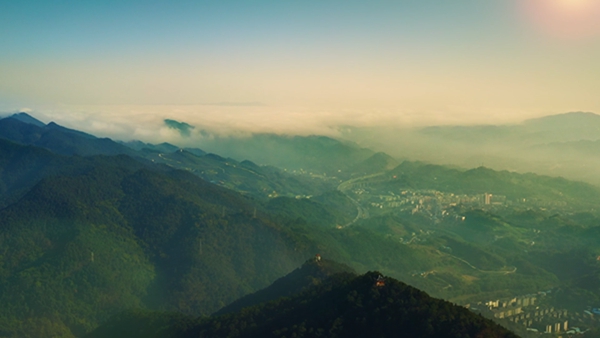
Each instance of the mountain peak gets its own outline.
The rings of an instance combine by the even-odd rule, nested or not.
[[[299,337],[316,336],[333,337],[395,337],[399,336],[416,337],[497,337],[512,338],[517,336],[489,320],[471,312],[467,309],[439,299],[432,298],[424,292],[409,286],[392,278],[384,277],[377,271],[372,271],[362,275],[336,274],[322,283],[317,283],[301,292],[287,298],[281,298],[232,315],[215,317],[198,325],[190,331],[194,336],[209,337],[225,336],[236,337]],[[320,261],[309,261],[301,268],[319,266]],[[230,328],[237,328],[234,333]],[[244,323],[241,329],[239,323]]]
[[[222,314],[236,312],[244,308],[273,300],[282,297],[288,297],[298,293],[311,286],[317,285],[326,279],[337,274],[350,274],[355,276],[356,272],[347,265],[330,260],[321,258],[320,254],[307,260],[304,264],[287,275],[277,280],[272,284],[266,288],[243,297],[218,311],[216,314]]]
[[[577,128],[581,127],[586,128],[600,126],[600,115],[589,112],[570,112],[561,114],[547,116],[526,120],[523,124],[529,127],[537,127],[545,129]]]
[[[383,152],[377,152],[368,158],[350,168],[350,172],[365,173],[363,174],[381,172],[393,169],[399,165],[399,161],[387,154]]]
[[[31,124],[40,127],[44,127],[45,125],[44,123],[36,119],[30,115],[24,112],[20,112],[12,115],[6,118],[11,118],[20,121],[24,123]]]

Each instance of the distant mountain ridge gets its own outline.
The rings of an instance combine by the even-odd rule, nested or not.
[[[600,159],[593,143],[600,140],[600,115],[586,112],[574,112],[531,119],[518,123],[503,124],[455,125],[444,125],[399,129],[384,126],[374,127],[350,127],[343,137],[355,141],[362,146],[386,152],[397,158],[423,161],[443,165],[454,165],[466,168],[484,166],[498,170],[507,170],[521,173],[534,172],[540,174],[554,176],[562,176],[572,180],[580,180],[600,186],[600,175],[596,169],[600,166]]]
[[[131,141],[125,142],[121,141],[120,143],[137,151],[140,151],[145,149],[154,151],[163,152],[173,152],[178,150],[181,148],[166,142],[158,144],[152,144],[139,141]]]
[[[553,129],[576,128],[596,130],[600,130],[600,115],[590,112],[570,112],[568,113],[552,115],[527,120],[523,122],[523,125],[538,129]]]
[[[0,119],[0,138],[4,138],[19,143],[27,145],[32,145],[48,149],[58,154],[87,156],[94,155],[111,155],[126,154],[132,156],[136,156],[134,151],[107,138],[100,138],[75,130],[66,128],[52,122],[46,125],[24,113],[20,113],[6,118]]]
[[[45,148],[59,154],[84,156],[125,154],[133,157],[138,156],[147,157],[153,152],[171,154],[181,149],[201,157],[211,152],[238,161],[249,160],[262,166],[269,165],[288,170],[347,178],[356,171],[363,170],[378,161],[377,166],[385,167],[395,160],[388,156],[384,160],[383,153],[377,154],[371,150],[360,147],[352,142],[338,140],[330,137],[317,135],[307,136],[294,136],[271,134],[256,134],[245,137],[213,137],[200,140],[199,145],[202,149],[195,147],[179,147],[170,143],[152,144],[139,141],[117,142],[107,138],[98,138],[92,135],[63,127],[53,122],[46,125],[24,112],[0,119],[0,137],[22,144],[33,145]],[[195,127],[184,122],[165,120],[166,125],[183,133],[188,138]]]
[[[46,125],[25,113],[15,115],[0,119],[0,138],[21,144],[40,147],[61,155],[69,156],[118,155],[122,154],[137,158],[143,158],[156,163],[161,163],[171,167],[190,171],[210,182],[240,191],[265,197],[272,193],[287,195],[312,195],[322,193],[324,189],[312,189],[305,179],[294,177],[273,167],[255,166],[241,165],[235,160],[227,159],[215,154],[208,154],[200,148],[181,148],[172,144],[164,143],[156,145],[139,141],[117,142],[107,138],[99,138],[83,132],[66,128],[52,122]]]
[[[532,174],[522,174],[506,171],[498,171],[484,167],[480,167],[467,170],[461,170],[443,166],[419,162],[405,161],[389,172],[388,177],[384,179],[379,178],[377,184],[410,188],[415,189],[431,189],[448,192],[470,194],[481,194],[485,192],[502,195],[514,200],[521,198],[536,199],[543,201],[559,201],[587,207],[593,206],[600,197],[600,188],[583,182],[571,181],[561,178]]]
[[[434,137],[451,141],[485,143],[496,142],[509,143],[518,142],[529,145],[545,143],[577,141],[582,140],[600,140],[600,115],[592,113],[574,112],[541,117],[527,120],[519,124],[496,125],[452,126],[434,126],[421,129],[421,133]]]
[[[255,134],[248,137],[240,138],[231,137],[227,138],[216,138],[210,141],[204,141],[203,149],[239,160],[247,159],[262,165],[270,165],[289,170],[302,170],[320,175],[325,174],[331,176],[347,175],[347,170],[354,165],[372,156],[375,152],[366,148],[362,148],[353,142],[336,140],[330,137],[314,135],[310,136],[294,136],[270,134]]]

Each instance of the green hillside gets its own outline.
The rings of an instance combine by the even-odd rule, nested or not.
[[[408,337],[516,337],[515,335],[490,321],[476,315],[465,309],[444,301],[432,298],[423,292],[387,277],[383,286],[376,286],[379,273],[371,272],[361,276],[346,274],[335,275],[325,283],[313,287],[291,298],[284,298],[252,308],[246,309],[239,313],[210,319],[194,328],[181,337],[365,337],[396,337],[400,335]]]
[[[41,334],[26,331],[33,327],[48,331],[44,336],[72,333],[79,335],[95,327],[97,323],[118,311],[132,307],[148,307],[196,314],[210,313],[239,297],[269,283],[298,264],[308,243],[298,240],[285,229],[262,217],[252,218],[254,207],[251,201],[184,172],[163,173],[108,165],[99,159],[97,165],[85,173],[64,177],[45,178],[18,202],[0,211],[2,222],[0,237],[4,253],[0,258],[0,298],[5,305],[0,311],[0,322],[5,331],[21,337],[37,337]]]
[[[260,198],[265,198],[269,196],[285,196],[289,197],[317,195],[334,188],[334,184],[300,175],[293,175],[274,167],[257,165],[250,161],[246,160],[239,162],[230,158],[224,158],[215,154],[198,154],[182,149],[167,152],[155,150],[143,149],[138,155],[155,163],[161,163],[173,168],[186,170],[212,183],[247,194],[251,194]]]
[[[74,161],[70,170],[45,176],[16,202],[0,210],[0,242],[4,251],[0,256],[0,299],[5,306],[0,309],[0,325],[5,335],[24,337],[78,336],[91,330],[108,317],[129,308],[139,308],[175,311],[196,316],[209,314],[240,297],[264,287],[300,264],[303,258],[316,252],[350,264],[361,272],[371,268],[410,270],[427,266],[425,252],[404,247],[364,228],[337,229],[299,218],[269,213],[263,203],[207,182],[188,172],[143,163],[125,156],[115,157],[99,156]],[[328,209],[341,204],[342,194],[332,193]],[[294,206],[298,213],[310,214],[312,209],[301,203]],[[318,199],[310,205],[320,205]]]
[[[598,249],[600,216],[596,209],[600,196],[598,187],[565,179],[480,168],[467,170],[407,161],[385,172],[395,161],[382,153],[357,162],[361,151],[353,152],[345,165],[359,162],[364,174],[346,172],[336,179],[304,171],[293,174],[276,168],[199,152],[177,151],[168,153],[174,146],[166,144],[148,148],[142,143],[139,157],[99,155],[86,157],[59,155],[44,149],[0,139],[0,303],[0,337],[78,337],[96,328],[98,324],[127,309],[144,309],[131,318],[151,318],[159,331],[175,322],[188,326],[190,317],[205,316],[220,310],[227,312],[290,294],[284,292],[292,284],[294,292],[320,282],[332,273],[323,270],[320,277],[313,277],[315,271],[273,284],[273,288],[261,290],[299,265],[307,257],[319,253],[326,258],[318,269],[335,260],[360,273],[376,270],[437,296],[464,304],[553,290],[545,304],[579,313],[598,304]],[[332,140],[315,139],[321,150],[334,151],[339,144]],[[161,320],[162,311],[180,313],[184,316]]]
[[[214,314],[219,315],[238,312],[244,308],[275,300],[282,297],[289,297],[299,293],[308,288],[323,283],[330,277],[336,274],[343,273],[356,273],[353,269],[346,265],[327,259],[323,259],[319,255],[314,258],[307,260],[301,267],[296,269],[287,275],[278,279],[272,284],[266,288],[245,296],[224,307]]]
[[[90,338],[123,337],[125,332],[132,338],[141,337],[181,338],[187,337],[396,337],[400,335],[407,337],[518,337],[512,333],[489,320],[448,302],[430,297],[425,293],[389,277],[384,278],[377,272],[370,272],[360,276],[337,267],[334,261],[309,261],[289,275],[282,278],[266,289],[240,300],[253,302],[261,299],[266,302],[239,311],[240,302],[234,305],[237,312],[194,321],[169,314],[138,312],[130,312],[114,317],[86,337]]]

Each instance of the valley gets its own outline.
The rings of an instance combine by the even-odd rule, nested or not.
[[[0,289],[0,338],[563,338],[600,338],[600,0],[306,1],[19,1],[4,1],[0,7]]]
[[[273,151],[282,168],[275,167],[263,153],[262,158],[228,158],[195,148],[181,149],[169,144],[113,143],[52,124],[52,137],[40,147],[35,135],[43,135],[48,126],[5,117],[0,124],[11,128],[1,141],[0,240],[5,251],[0,257],[0,300],[9,305],[0,311],[1,336],[31,337],[59,335],[68,337],[85,335],[123,310],[140,309],[162,313],[167,321],[206,318],[245,296],[268,286],[317,253],[360,274],[376,270],[382,274],[469,309],[503,325],[524,337],[534,337],[551,325],[551,332],[565,332],[575,328],[581,332],[598,327],[592,310],[600,305],[600,247],[600,215],[596,208],[600,189],[590,184],[542,175],[493,170],[485,167],[467,169],[410,161],[398,161],[386,155],[325,138],[289,139],[283,151],[295,161],[287,163]],[[307,147],[320,153],[319,166],[302,165],[293,155],[296,147],[305,155]],[[340,162],[328,152],[340,150],[353,161]],[[272,145],[274,136],[265,138]]]

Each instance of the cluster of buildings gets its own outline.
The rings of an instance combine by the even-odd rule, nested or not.
[[[358,182],[347,186],[350,190],[363,205],[367,205],[373,209],[395,209],[404,212],[410,212],[414,214],[420,213],[435,220],[450,216],[454,216],[452,212],[452,208],[460,205],[470,207],[486,209],[500,208],[517,204],[530,207],[561,209],[567,207],[566,201],[552,201],[540,200],[531,198],[509,199],[504,195],[494,194],[487,192],[469,195],[465,194],[457,194],[425,189],[416,190],[404,189],[396,192],[392,191],[381,191],[373,190],[368,182]]]
[[[434,219],[438,219],[451,215],[450,209],[458,205],[468,205],[480,208],[506,205],[507,201],[506,196],[487,193],[472,195],[446,193],[434,190],[403,190],[398,193],[388,191],[387,194],[372,195],[368,197],[367,202],[371,208],[380,209],[394,208],[414,214],[418,213],[422,213]],[[356,195],[368,195],[368,191],[362,188],[358,188],[353,191]]]
[[[561,309],[557,309],[540,301],[540,295],[527,295],[510,298],[481,302],[474,305],[469,304],[465,305],[472,310],[492,318],[507,320],[525,326],[527,331],[532,332],[560,334],[574,334],[581,333],[580,328],[569,328],[570,319],[577,321],[576,314],[570,314],[567,310]]]

